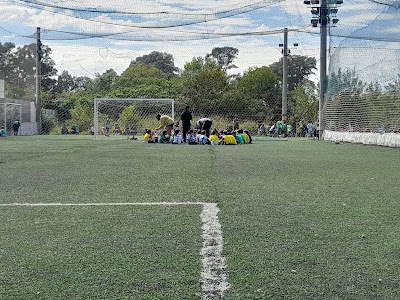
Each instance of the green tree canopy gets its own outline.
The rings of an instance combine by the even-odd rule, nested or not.
[[[238,67],[233,64],[233,62],[237,57],[239,51],[237,48],[229,47],[215,47],[217,48],[213,48],[211,54],[206,54],[206,59],[212,59],[216,61],[219,68],[225,72],[229,69],[236,68]]]
[[[168,79],[168,76],[161,70],[155,67],[141,64],[131,64],[117,79],[113,88],[111,95],[115,97],[126,98],[130,97],[133,98],[141,97],[150,98],[170,98],[175,96],[174,87],[175,81],[172,79]]]
[[[288,87],[289,91],[295,89],[303,80],[309,78],[307,77],[313,73],[316,68],[316,61],[315,57],[302,56],[298,55],[289,55],[288,58]],[[280,80],[282,80],[283,72],[283,58],[280,58],[280,60],[270,65],[270,66],[275,72]]]
[[[228,78],[225,72],[219,68],[217,64],[213,61],[207,60],[201,57],[193,58],[191,62],[185,64],[184,69],[180,77],[180,91],[181,95],[187,102],[191,103],[192,108],[196,111],[197,110],[204,112],[209,112],[214,111],[215,103],[221,97],[228,87]]]
[[[35,93],[36,55],[36,44],[31,44],[17,47],[12,43],[0,44],[0,67],[2,71],[1,77],[6,81],[6,96],[8,97],[25,99],[23,98],[32,98]],[[54,68],[55,64],[50,55],[52,51],[48,46],[44,45],[42,47],[43,54],[41,62],[41,80],[44,87],[48,86],[48,82],[58,71]]]
[[[251,99],[251,103],[260,110],[265,111],[265,113],[272,117],[281,110],[281,92],[279,86],[279,80],[273,69],[269,67],[264,66],[257,68],[251,68],[244,72],[243,76],[237,79],[235,86],[235,89],[242,95],[243,99]]]
[[[297,85],[295,89],[289,92],[288,103],[290,118],[298,122],[316,121],[318,116],[318,96],[316,92],[316,88],[315,83],[309,80],[302,80],[304,81]]]
[[[173,76],[178,70],[178,69],[174,64],[174,62],[173,55],[168,53],[162,52],[154,51],[149,54],[138,57],[135,60],[131,62],[130,67],[133,65],[139,64],[143,64],[147,66],[151,66],[155,67],[160,70],[169,77]]]

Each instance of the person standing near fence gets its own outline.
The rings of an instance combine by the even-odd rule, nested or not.
[[[12,127],[13,125],[13,131],[15,137],[16,135],[17,137],[18,133],[20,126],[21,125],[19,120],[15,120],[17,121],[14,121]]]
[[[233,120],[233,130],[238,130],[239,128],[239,120],[236,115],[235,118]]]
[[[109,118],[107,118],[105,125],[105,135],[108,136],[109,136],[110,132],[111,124],[111,122]]]
[[[182,133],[183,141],[186,142],[186,136],[190,129],[191,129],[191,125],[192,115],[189,109],[189,106],[187,106],[186,105],[185,110],[181,115],[182,127]]]

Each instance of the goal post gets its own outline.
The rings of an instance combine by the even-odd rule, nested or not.
[[[11,132],[12,130],[12,126],[13,122],[17,120],[21,122],[22,122],[22,105],[17,103],[5,102],[4,103],[0,103],[0,113],[2,117],[0,119],[0,128],[4,126],[7,132]]]
[[[101,136],[118,135],[132,135],[144,133],[145,128],[152,129],[157,126],[158,122],[155,118],[157,114],[165,114],[174,118],[175,114],[174,99],[170,98],[94,98],[94,110],[93,133],[96,139]]]

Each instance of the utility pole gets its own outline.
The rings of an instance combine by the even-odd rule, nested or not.
[[[41,101],[40,97],[41,91],[41,67],[42,49],[41,45],[42,46],[40,38],[40,27],[37,27],[36,36],[36,98],[36,119],[38,135],[42,133],[42,124],[41,105]]]
[[[329,21],[328,17],[329,13],[327,5],[327,0],[321,0],[320,15],[320,76],[319,111],[319,140],[322,140],[323,136],[323,132],[325,128],[325,118],[323,112],[324,107],[326,90],[327,80],[327,28]]]
[[[343,4],[343,0],[304,0],[304,4],[311,8],[311,12],[313,16],[311,20],[312,27],[316,27],[320,26],[320,71],[319,94],[319,139],[322,140],[325,127],[325,118],[323,111],[325,101],[325,97],[327,86],[327,28],[331,23],[334,28],[340,19],[335,18],[338,11],[337,7]],[[333,17],[331,20],[331,16]]]
[[[283,33],[284,31],[284,42],[283,44],[279,44],[279,47],[284,47],[281,51],[283,55],[283,60],[282,58],[283,63],[282,80],[282,116],[281,120],[286,122],[288,119],[288,115],[287,111],[288,105],[288,96],[287,98],[288,90],[288,58],[290,54],[290,50],[288,48],[288,28],[284,28]],[[296,47],[298,46],[298,43],[294,43],[293,46]]]
[[[288,101],[287,97],[288,87],[288,59],[289,53],[287,44],[288,42],[288,28],[284,28],[284,41],[282,53],[283,53],[283,68],[282,89],[282,121],[287,121],[287,113]]]

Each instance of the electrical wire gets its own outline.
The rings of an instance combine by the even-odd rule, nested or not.
[[[90,19],[61,12],[52,10],[45,7],[40,9],[56,14],[63,15],[69,17],[87,21],[97,23],[114,26],[135,28],[154,29],[159,29],[180,27],[194,25],[223,19],[239,15],[245,13],[257,10],[287,0],[263,0],[259,2],[255,4],[242,7],[238,9],[230,10],[224,12],[220,12],[208,15],[200,14],[200,16],[204,19],[200,20],[189,21],[178,24],[168,25],[161,25],[155,26],[145,25],[139,26],[139,25],[116,23],[105,21]],[[8,0],[17,5],[21,5],[27,7],[32,8],[31,1],[21,0]],[[206,16],[214,16],[214,18],[207,19]],[[267,2],[273,2],[263,5],[260,4]],[[177,13],[177,15],[182,15],[184,14]],[[223,14],[227,13],[227,15]]]

